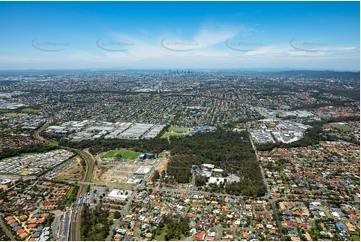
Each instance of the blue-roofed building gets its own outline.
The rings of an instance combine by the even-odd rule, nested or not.
[[[142,153],[138,158],[139,161],[143,161],[147,159],[156,159],[155,155],[152,153]]]
[[[216,127],[210,126],[198,126],[200,127],[195,127],[191,129],[190,128],[189,135],[189,136],[193,136],[195,134],[199,132],[201,133],[208,132],[214,132],[218,129]]]
[[[343,232],[346,232],[347,230],[347,228],[343,222],[340,222],[336,223],[336,225],[337,229]]]
[[[298,237],[299,237],[299,234],[297,230],[291,230],[290,229],[289,234],[292,234]]]
[[[132,237],[128,235],[125,235],[124,240],[125,241],[130,241]]]
[[[19,225],[17,224],[19,223],[15,222],[9,225],[13,228]]]
[[[12,229],[15,231],[22,229],[19,225],[17,226],[16,226]]]

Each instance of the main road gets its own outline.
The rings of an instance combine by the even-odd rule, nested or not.
[[[17,240],[13,235],[10,230],[6,226],[3,221],[2,215],[0,215],[0,226],[5,233],[12,241],[16,241]]]
[[[86,164],[86,171],[84,176],[80,184],[78,196],[77,200],[79,200],[81,195],[85,195],[87,192],[88,184],[91,184],[91,180],[95,162],[95,160],[88,150],[80,150],[68,147],[61,146],[59,147],[76,153],[83,158]],[[256,156],[264,182],[267,188],[267,193],[265,194],[265,198],[270,198],[273,212],[275,216],[280,233],[283,239],[282,227],[277,214],[275,203],[277,200],[270,191],[269,186],[265,178],[263,167],[261,166],[256,148],[250,135],[250,140]],[[69,240],[80,241],[81,237],[80,236],[81,218],[82,206],[74,206],[73,211],[71,231]],[[169,192],[184,192],[197,194],[201,195],[210,194],[222,196],[230,196],[227,194],[217,194],[206,192],[199,191],[195,190],[188,190],[183,191],[178,189],[156,189],[154,190]],[[50,118],[46,123],[34,133],[33,137],[46,143],[49,142],[39,134],[46,129],[51,122]],[[128,208],[123,210],[122,215],[128,214],[129,204]],[[134,197],[137,193],[138,188],[133,192],[132,197]],[[241,199],[243,198],[240,196],[234,196]],[[247,129],[250,134],[249,128]],[[131,201],[134,199],[128,199]]]
[[[39,134],[42,132],[48,127],[51,122],[50,118],[49,120],[47,120],[45,124],[34,132],[33,137],[38,140],[42,141],[46,143],[48,143],[48,140],[47,140]]]
[[[85,183],[80,184],[77,201],[82,194],[86,194],[88,186],[89,185],[85,184],[91,182],[92,175],[94,167],[95,160],[91,153],[87,150],[80,150],[68,147],[60,146],[58,147],[77,153],[85,161],[86,165],[86,171],[84,176],[82,180]],[[71,231],[69,240],[80,241],[80,234],[81,218],[82,207],[73,207],[73,215],[71,220],[73,223],[71,227],[72,231]],[[46,143],[50,142],[47,139],[41,136],[41,132],[45,130],[52,121],[51,119],[48,119],[46,123],[42,127],[35,131],[33,135],[34,138]]]
[[[259,159],[259,158],[256,146],[254,144],[249,127],[248,125],[247,130],[249,134],[249,138],[250,140],[256,156],[257,162],[258,162],[262,177],[267,189],[267,192],[264,197],[266,198],[270,198],[270,202],[272,206],[272,210],[276,220],[282,240],[284,240],[284,235],[282,231],[282,226],[278,216],[278,214],[276,210],[276,206],[277,198],[274,197],[270,191],[268,182],[267,181],[265,177],[264,170]]]
[[[79,150],[71,148],[66,147],[62,147],[62,148],[75,152],[83,158],[86,163],[86,172],[82,181],[85,182],[90,182],[92,177],[92,173],[94,168],[95,160],[93,156],[86,150]],[[76,205],[73,209],[75,210],[74,212],[72,231],[70,240],[76,241],[80,241],[81,239],[80,234],[81,220],[82,206],[78,206],[77,208]],[[87,185],[83,183],[84,184],[80,184],[78,196],[77,200],[79,200],[81,195],[85,196],[87,192],[87,189],[89,185]],[[76,212],[77,209],[78,212]]]

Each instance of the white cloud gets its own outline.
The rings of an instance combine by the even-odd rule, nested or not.
[[[271,45],[267,46],[262,46],[253,50],[249,51],[248,51],[244,54],[247,56],[256,56],[275,55],[282,55],[286,54],[289,49],[289,46],[285,45]]]
[[[341,51],[351,51],[356,49],[356,47],[354,46],[350,46],[352,47],[338,47],[334,48],[334,50]]]
[[[195,36],[193,40],[194,41],[198,43],[202,48],[206,48],[216,44],[223,43],[228,39],[234,37],[241,31],[245,28],[241,27],[219,26],[221,27],[215,28],[203,27]]]
[[[246,34],[257,31],[245,27],[241,25],[237,26],[221,26],[203,25],[194,35],[184,39],[180,37],[184,32],[180,29],[176,29],[174,35],[150,36],[145,33],[135,36],[129,35],[122,33],[112,33],[110,36],[99,39],[105,43],[123,43],[123,45],[117,46],[105,46],[108,48],[97,48],[80,50],[70,49],[62,53],[63,56],[55,56],[48,53],[45,59],[43,56],[28,57],[0,56],[0,65],[5,66],[4,64],[11,63],[16,66],[25,66],[43,68],[47,67],[64,68],[110,67],[129,68],[172,68],[176,67],[183,68],[233,68],[264,67],[277,67],[290,65],[294,67],[318,63],[322,65],[332,61],[337,62],[337,59],[344,59],[345,64],[348,61],[353,63],[360,58],[356,52],[357,48],[353,46],[341,46],[335,47],[329,46],[324,49],[316,51],[297,50],[288,43],[278,43],[270,45],[249,45],[244,44],[244,49],[253,49],[248,51],[237,51],[227,47],[225,43],[227,39],[231,40]],[[170,41],[186,41],[199,44],[195,47],[185,51],[173,51],[162,46],[161,41],[165,38]],[[111,48],[117,49],[126,49],[123,51],[111,51]]]
[[[213,57],[230,56],[226,51],[215,49],[214,46],[218,44],[222,44],[229,38],[233,37],[243,29],[243,27],[226,26],[212,27],[207,27],[202,27],[194,36],[187,39],[182,39],[178,37],[171,36],[168,38],[164,38],[164,36],[160,36],[154,40],[137,38],[121,33],[113,33],[114,41],[125,43],[129,43],[130,45],[126,47],[127,51],[107,51],[103,50],[106,56],[112,60],[117,60],[121,61],[126,59],[129,61],[141,60],[168,56],[181,57],[186,57],[184,56],[193,57],[199,56],[208,57]],[[180,43],[186,46],[176,46],[166,45],[169,43]]]
[[[291,56],[301,56],[316,57],[328,55],[332,54],[332,52],[320,51],[288,51],[290,52],[286,52]]]

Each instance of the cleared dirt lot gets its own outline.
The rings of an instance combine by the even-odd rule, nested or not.
[[[169,159],[163,158],[165,159],[161,159],[158,165],[155,170],[158,170],[160,174],[161,172],[166,170],[168,165]]]
[[[94,176],[94,180],[99,180],[103,182],[109,182],[126,183],[129,179],[133,177],[133,173],[138,170],[141,166],[152,166],[156,164],[156,160],[147,160],[143,162],[138,161],[136,162],[132,161],[128,161],[117,163],[107,163],[103,162],[97,165],[95,169]]]
[[[169,159],[167,158],[161,158],[159,162],[159,163],[155,169],[156,171],[157,169],[160,174],[161,172],[166,170],[168,165]],[[153,173],[148,177],[147,182],[148,182],[152,180],[154,173]]]

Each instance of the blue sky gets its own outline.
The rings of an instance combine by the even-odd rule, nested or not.
[[[113,68],[126,69],[130,68],[147,69],[192,68],[227,68],[236,69],[278,68],[328,70],[359,70],[360,62],[360,8],[359,2],[0,2],[0,69],[18,69]]]

